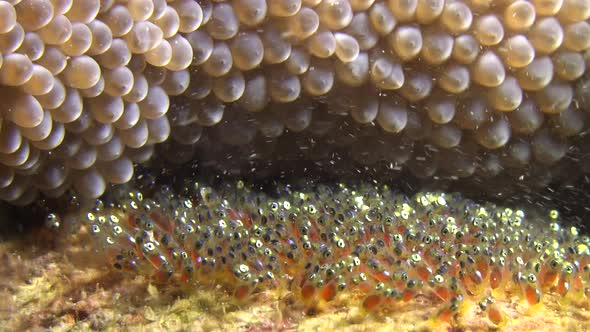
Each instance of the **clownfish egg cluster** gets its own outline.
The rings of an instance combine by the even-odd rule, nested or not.
[[[0,113],[2,121],[0,148],[1,173],[8,180],[0,190],[0,199],[25,205],[40,191],[49,196],[58,196],[72,186],[83,196],[98,197],[106,186],[132,177],[134,169],[110,166],[144,162],[152,157],[154,145],[172,140],[184,146],[183,151],[193,150],[202,133],[225,138],[224,128],[240,129],[231,133],[236,139],[218,140],[214,143],[236,145],[279,138],[285,131],[310,133],[316,126],[323,126],[323,112],[351,117],[361,131],[384,140],[394,139],[421,146],[430,145],[442,151],[438,155],[454,155],[453,148],[475,161],[502,154],[513,140],[538,147],[523,167],[546,167],[564,158],[568,138],[584,132],[590,94],[586,68],[590,46],[590,2],[583,0],[543,1],[449,1],[255,0],[233,1],[187,0],[132,0],[98,1],[0,0],[0,94],[5,102]],[[53,185],[41,187],[39,177],[50,176],[41,170],[51,163],[64,169],[62,178],[45,181]],[[87,187],[86,173],[95,174],[92,188]],[[260,151],[269,148],[258,142]]]
[[[455,194],[424,192],[409,198],[385,186],[372,184],[344,185],[305,185],[300,191],[291,186],[278,187],[273,198],[239,181],[235,185],[226,183],[214,188],[188,179],[180,195],[167,186],[146,188],[144,192],[128,187],[112,192],[108,197],[80,210],[70,212],[68,218],[87,228],[95,236],[97,248],[114,269],[149,276],[159,283],[175,280],[191,285],[220,284],[240,301],[254,300],[260,292],[289,292],[296,302],[290,304],[314,309],[319,303],[329,304],[344,296],[352,298],[362,309],[370,312],[392,309],[398,303],[407,303],[418,297],[427,297],[438,308],[435,318],[454,323],[457,316],[469,310],[478,310],[478,316],[500,325],[507,317],[496,301],[514,301],[516,295],[527,308],[540,305],[556,297],[578,302],[587,301],[590,294],[590,238],[581,234],[577,228],[559,225],[559,212],[553,210],[546,216],[531,217],[522,210],[501,207],[488,203],[479,204]],[[54,214],[50,214],[51,222],[62,220]]]

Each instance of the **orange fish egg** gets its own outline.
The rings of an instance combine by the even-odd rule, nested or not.
[[[455,313],[454,311],[449,309],[450,308],[446,308],[442,310],[441,310],[438,315],[438,318],[440,321],[450,323],[452,320]]]
[[[304,300],[310,300],[314,297],[316,290],[312,285],[304,285],[301,290],[301,295]]]
[[[380,295],[374,294],[370,295],[368,295],[364,300],[362,305],[365,310],[369,311],[373,311],[377,309],[381,303],[382,303],[383,299]]]
[[[417,268],[416,271],[418,275],[422,280],[426,282],[430,277],[432,273],[431,269],[429,267],[421,266]]]
[[[406,289],[402,292],[402,300],[406,302],[410,301],[411,300],[416,296],[416,292],[412,290]]]
[[[337,293],[337,287],[335,283],[331,282],[324,286],[321,292],[321,298],[326,301],[330,301],[334,299],[336,297]]]
[[[498,288],[502,282],[502,273],[499,267],[494,267],[491,272],[490,275],[489,279],[490,285],[491,288],[494,289]]]
[[[540,303],[542,294],[540,290],[532,286],[528,285],[524,289],[525,297],[529,305],[535,305],[539,303]]]
[[[542,280],[542,284],[544,288],[548,288],[554,285],[558,279],[559,275],[556,271],[546,271],[543,276]]]
[[[246,285],[242,285],[237,287],[234,292],[234,296],[237,300],[242,301],[246,300],[247,298],[251,293],[250,287]]]
[[[442,300],[445,302],[449,301],[451,298],[455,296],[455,294],[445,287],[436,287],[435,290],[436,295]]]
[[[503,322],[504,316],[504,314],[500,308],[496,305],[490,305],[488,308],[488,317],[493,324],[499,325]]]

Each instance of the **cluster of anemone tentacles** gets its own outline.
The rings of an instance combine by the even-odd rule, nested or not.
[[[486,203],[478,204],[455,194],[424,192],[409,198],[385,186],[362,183],[358,185],[305,185],[299,191],[289,186],[278,187],[277,195],[272,197],[240,181],[234,185],[226,182],[215,189],[196,182],[187,181],[182,194],[177,194],[168,186],[148,186],[142,191],[127,186],[111,193],[105,199],[61,217],[51,213],[50,223],[72,222],[86,228],[93,234],[103,259],[108,259],[112,267],[134,275],[143,274],[160,283],[174,280],[191,285],[221,285],[241,301],[248,301],[264,292],[292,299],[289,305],[311,309],[329,306],[342,300],[355,303],[365,311],[393,310],[419,296],[436,308],[434,318],[456,324],[462,314],[473,312],[482,319],[501,325],[507,321],[507,302],[530,308],[559,300],[579,305],[587,302],[590,295],[590,238],[579,233],[577,228],[560,226],[558,212],[553,210],[548,216],[534,217],[521,211]]]
[[[415,150],[427,151],[428,161],[421,159],[407,167],[425,178],[435,176],[439,164],[450,164],[449,173],[466,178],[482,167],[496,175],[505,169],[544,168],[562,160],[570,147],[570,138],[583,132],[590,101],[590,86],[586,72],[590,42],[590,2],[586,0],[523,1],[395,0],[251,0],[229,1],[191,0],[0,0],[0,94],[2,98],[0,140],[0,199],[23,205],[35,199],[39,192],[49,196],[59,196],[72,187],[85,197],[99,197],[110,183],[125,183],[133,177],[133,163],[145,163],[154,155],[154,144],[173,141],[178,147],[176,159],[191,156],[200,140],[213,150],[227,146],[252,144],[252,156],[272,158],[276,141],[287,131],[319,141],[328,156],[333,147],[348,149],[352,155],[368,155],[403,166]],[[409,157],[395,158],[402,149]]]

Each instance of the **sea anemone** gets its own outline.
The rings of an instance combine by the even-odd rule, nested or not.
[[[590,95],[586,71],[590,41],[590,4],[583,0],[545,1],[442,1],[252,0],[240,1],[178,0],[168,3],[162,0],[100,1],[1,0],[0,5],[0,93],[4,102],[0,113],[0,199],[22,205],[32,202],[40,192],[56,198],[72,187],[83,197],[99,197],[110,184],[126,183],[133,177],[134,163],[147,163],[154,154],[154,147],[162,142],[174,151],[162,154],[173,160],[198,158],[217,163],[231,146],[248,146],[248,157],[270,163],[275,156],[291,152],[294,137],[313,140],[317,149],[295,146],[308,159],[330,155],[336,148],[347,152],[349,157],[367,163],[380,160],[425,178],[446,174],[457,177],[506,174],[512,180],[528,172],[551,173],[570,150],[574,154],[585,145],[571,138],[583,133]],[[285,133],[295,133],[284,142]]]

